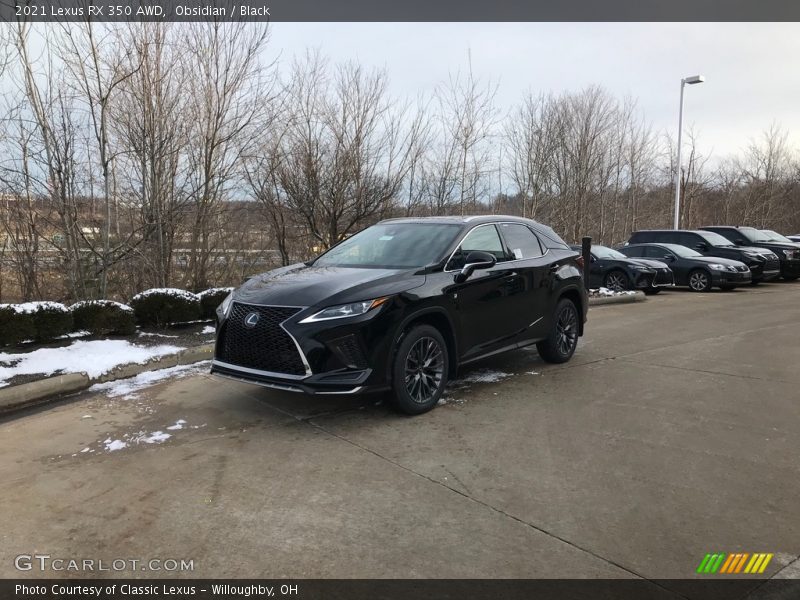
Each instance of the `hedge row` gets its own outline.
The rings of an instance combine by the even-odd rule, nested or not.
[[[87,331],[94,335],[129,335],[135,332],[136,326],[161,326],[213,318],[217,307],[233,288],[213,288],[197,294],[173,288],[147,290],[133,297],[130,306],[107,300],[94,300],[78,302],[70,307],[54,302],[31,302],[20,304],[0,304],[0,346],[16,344],[27,340],[46,341],[54,339],[73,331]]]

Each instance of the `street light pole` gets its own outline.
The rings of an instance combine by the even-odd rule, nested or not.
[[[682,125],[682,120],[684,97],[684,89],[686,84],[692,85],[704,82],[705,78],[701,75],[694,76],[681,79],[679,114],[677,145],[677,153],[675,175],[675,188],[674,219],[673,228],[677,230],[680,226],[680,205],[681,163]]]

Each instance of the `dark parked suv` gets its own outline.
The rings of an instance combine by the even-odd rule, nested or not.
[[[752,283],[774,279],[780,276],[780,265],[778,257],[768,249],[752,246],[735,246],[731,241],[716,233],[702,230],[641,230],[633,233],[626,244],[659,243],[665,243],[681,245],[697,251],[704,256],[724,258],[738,261],[747,265],[751,271]]]
[[[431,409],[439,400],[449,376],[464,364],[498,352],[535,344],[544,360],[560,363],[571,359],[586,319],[588,304],[582,278],[580,257],[550,228],[530,220],[512,217],[483,216],[386,220],[344,240],[314,260],[281,268],[252,278],[226,298],[217,310],[218,326],[212,373],[285,390],[317,394],[343,394],[392,389],[395,407],[411,415]]]
[[[751,227],[719,226],[709,226],[702,229],[719,234],[737,246],[752,246],[769,250],[776,254],[780,261],[780,275],[787,280],[796,280],[800,275],[800,244],[772,240],[770,236],[755,228]]]

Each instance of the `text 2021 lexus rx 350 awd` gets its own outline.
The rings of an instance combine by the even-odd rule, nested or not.
[[[559,364],[570,359],[582,334],[588,304],[582,280],[579,255],[549,228],[531,220],[513,217],[483,216],[384,220],[348,238],[314,260],[281,268],[253,277],[227,297],[217,310],[218,326],[212,373],[285,390],[317,394],[344,394],[391,389],[395,407],[404,413],[419,414],[436,406],[448,379],[461,365],[495,353],[536,343],[542,359]]]

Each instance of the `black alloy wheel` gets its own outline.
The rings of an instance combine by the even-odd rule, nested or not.
[[[554,316],[552,329],[547,338],[537,344],[537,349],[543,360],[553,363],[563,363],[568,361],[574,353],[577,346],[579,334],[579,322],[578,311],[574,303],[566,298],[559,301]]]
[[[613,291],[623,291],[629,289],[630,285],[628,276],[623,272],[619,270],[613,270],[606,275],[604,281],[604,287],[605,287]]]
[[[405,336],[398,347],[394,362],[393,378],[394,406],[400,411],[407,414],[420,414],[433,408],[442,395],[448,377],[448,352],[446,343],[437,329],[429,325],[420,325],[412,328]]]

